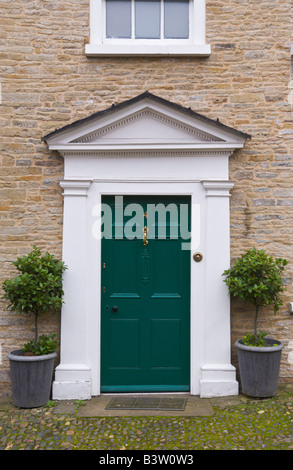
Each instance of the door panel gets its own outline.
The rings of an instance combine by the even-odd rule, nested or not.
[[[110,362],[112,368],[120,369],[121,368],[128,368],[139,367],[140,361],[140,346],[139,342],[140,330],[140,322],[136,319],[110,319],[110,339],[109,350],[111,354]]]
[[[180,367],[181,359],[181,320],[177,319],[151,319],[151,368],[165,367],[163,368],[172,367],[170,368]],[[163,342],[162,339],[162,331],[168,340]]]
[[[181,297],[180,293],[181,289],[181,280],[180,275],[182,271],[181,260],[181,247],[177,240],[169,240],[168,241],[164,240],[158,240],[153,244],[152,251],[153,254],[152,259],[152,297],[161,297],[165,298],[170,297]]]
[[[111,255],[110,257],[111,261],[110,270],[111,268],[111,275],[109,279],[110,296],[113,298],[130,297],[139,297],[138,290],[138,276],[139,272],[138,265],[138,245],[131,240],[118,240],[114,243],[110,243]],[[125,275],[125,268],[127,265],[128,275]]]
[[[190,210],[190,199],[185,197],[146,197],[128,196],[123,198],[123,221],[120,208],[115,214],[115,196],[107,196],[101,201],[111,207],[111,228],[107,233],[113,235],[102,239],[102,287],[101,332],[101,391],[111,391],[170,391],[189,390],[190,342],[190,251],[181,249],[180,225],[181,221],[179,212],[180,204],[187,204]],[[152,205],[158,207],[158,203],[173,208],[179,217],[165,213],[160,220],[151,213]],[[134,222],[132,209],[136,207],[129,204],[138,204],[141,209],[139,218]],[[129,228],[132,224],[136,237],[129,238]],[[146,245],[143,241],[144,227],[148,228]],[[128,227],[122,237],[121,226]],[[119,239],[114,237],[119,231]]]

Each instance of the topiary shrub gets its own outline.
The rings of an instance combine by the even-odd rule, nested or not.
[[[63,272],[66,268],[65,264],[47,252],[44,255],[35,245],[32,251],[28,255],[18,258],[13,264],[20,273],[17,277],[4,281],[3,285],[4,293],[3,298],[9,301],[8,310],[26,314],[33,314],[35,319],[34,330],[34,340],[26,345],[26,351],[28,351],[31,344],[31,350],[37,354],[42,354],[42,352],[35,352],[51,349],[55,346],[55,350],[57,346],[55,338],[42,336],[38,345],[38,319],[40,315],[56,311],[61,308],[63,301],[62,299],[63,295],[62,282]]]
[[[245,301],[249,302],[255,309],[254,325],[253,333],[254,339],[247,333],[246,340],[252,345],[257,345],[262,346],[264,343],[264,332],[258,333],[257,328],[258,315],[261,307],[272,305],[274,309],[275,314],[283,304],[281,294],[284,290],[282,274],[285,267],[288,263],[286,259],[270,257],[264,250],[258,250],[255,248],[249,250],[236,260],[232,267],[224,271],[223,276],[225,276],[224,281],[228,287],[229,293],[234,296],[238,296]]]

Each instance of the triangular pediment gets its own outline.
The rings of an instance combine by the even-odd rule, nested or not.
[[[66,126],[47,135],[43,140],[47,142],[50,148],[56,150],[94,150],[117,149],[180,148],[238,148],[243,146],[245,139],[249,136],[203,116],[193,111],[189,108],[184,108],[150,94],[146,92],[138,97],[105,110],[94,114],[86,118]]]
[[[147,107],[137,112],[129,115],[124,118],[112,121],[112,123],[73,140],[72,143],[95,143],[99,144],[122,143],[130,142],[135,143],[165,143],[169,142],[178,143],[206,142],[219,141],[224,140],[205,131],[170,117],[169,115],[163,114],[149,107]]]

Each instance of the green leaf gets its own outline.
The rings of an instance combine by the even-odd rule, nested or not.
[[[274,309],[275,314],[283,304],[281,296],[284,289],[282,273],[288,261],[279,257],[275,259],[267,254],[264,250],[258,250],[254,248],[247,251],[234,262],[230,269],[225,270],[223,274],[225,277],[224,281],[226,284],[231,295],[239,297],[253,305],[257,310],[261,307],[268,305],[272,305]]]
[[[12,264],[16,267],[20,274],[16,277],[3,281],[3,288],[4,292],[3,299],[9,301],[8,307],[10,310],[27,314],[33,313],[37,317],[38,315],[56,311],[60,308],[63,302],[62,298],[63,296],[62,283],[63,273],[67,268],[64,263],[48,253],[42,254],[38,248],[34,246],[32,252],[25,256],[17,258]]]
[[[41,335],[39,338],[38,342],[31,341],[25,344],[23,348],[23,352],[28,352],[32,353],[36,355],[42,355],[49,354],[56,351],[57,347],[57,335],[53,334],[49,334],[51,335]]]

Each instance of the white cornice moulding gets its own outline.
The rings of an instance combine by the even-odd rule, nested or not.
[[[59,183],[62,188],[63,188],[64,192],[63,191],[63,196],[78,196],[87,197],[87,193],[90,186],[92,182],[92,179],[71,179],[67,180],[64,180]]]
[[[224,157],[228,157],[232,154],[234,149],[228,150],[208,150],[210,149],[202,150],[168,150],[163,149],[159,151],[158,150],[148,151],[127,151],[113,150],[106,152],[105,150],[101,151],[95,150],[90,151],[88,149],[84,151],[74,150],[64,150],[59,153],[64,157],[90,157],[94,156],[97,158],[102,157],[102,158],[106,157],[127,158],[140,157],[157,158],[162,157],[175,158],[183,156],[186,157],[201,156],[216,157],[220,156]]]
[[[85,151],[89,153],[96,153],[102,151],[112,151],[119,152],[123,151],[127,152],[136,151],[175,151],[179,150],[184,151],[184,150],[195,153],[201,152],[204,153],[208,153],[214,150],[214,153],[230,151],[231,154],[234,149],[243,148],[244,144],[235,142],[231,143],[226,142],[222,144],[217,143],[199,144],[167,144],[131,145],[116,144],[112,145],[82,144],[65,144],[49,145],[49,150],[57,150],[62,154],[65,152],[71,152],[72,154]]]
[[[231,197],[230,193],[231,189],[235,186],[233,181],[203,181],[202,184],[206,191],[206,196],[209,197]]]

